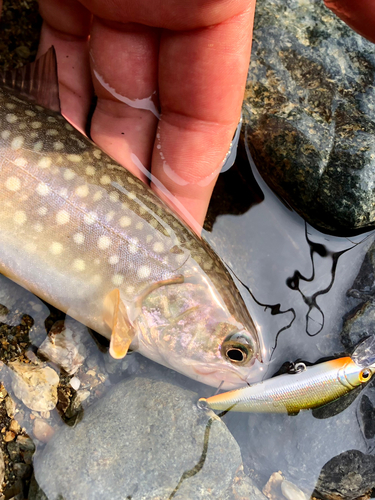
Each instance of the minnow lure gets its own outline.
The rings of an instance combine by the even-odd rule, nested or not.
[[[51,304],[110,339],[110,352],[114,358],[124,357],[129,348],[197,380],[217,387],[221,382],[228,389],[240,386],[258,372],[256,365],[261,362],[261,347],[256,328],[230,275],[216,254],[198,237],[144,184],[77,131],[57,112],[59,105],[54,50],[17,75],[5,75],[0,90],[0,272]]]
[[[216,410],[227,410],[241,412],[276,413],[283,413],[294,414],[302,410],[317,408],[333,401],[348,393],[357,387],[369,381],[375,372],[375,361],[374,357],[375,347],[374,337],[373,336],[359,345],[351,357],[344,357],[321,363],[308,367],[303,363],[296,363],[295,368],[296,373],[280,375],[250,386],[220,394],[207,398],[201,398],[198,403],[201,407],[206,406]],[[360,354],[366,350],[371,344],[370,357],[366,351],[366,358]]]

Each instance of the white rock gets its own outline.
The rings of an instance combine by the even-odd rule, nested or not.
[[[289,481],[284,479],[281,484],[281,490],[284,497],[288,500],[307,500],[307,498],[303,491],[302,491],[295,485]]]
[[[79,388],[81,383],[78,377],[74,377],[70,380],[70,384],[73,389],[77,391]]]

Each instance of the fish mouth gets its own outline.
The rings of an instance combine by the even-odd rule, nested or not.
[[[247,380],[238,373],[234,371],[221,370],[210,366],[194,366],[193,371],[196,375],[196,379],[206,384],[217,388],[220,387],[220,389],[229,390],[236,389],[247,385]]]

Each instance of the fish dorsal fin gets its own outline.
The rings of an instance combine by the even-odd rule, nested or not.
[[[131,343],[134,339],[135,333],[133,328],[129,321],[126,309],[121,299],[120,292],[118,289],[114,289],[105,297],[104,304],[104,321],[112,330],[110,341],[110,348],[109,350],[112,357],[116,359],[122,359],[127,353]]]
[[[56,55],[54,47],[52,45],[49,50],[35,61],[15,70],[8,70],[0,73],[0,81],[4,85],[37,104],[54,111],[61,112],[60,105]]]

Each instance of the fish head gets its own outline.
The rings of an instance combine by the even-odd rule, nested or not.
[[[212,295],[203,284],[191,283],[184,283],[159,287],[144,299],[141,311],[135,323],[137,334],[137,345],[139,352],[155,361],[203,383],[225,389],[233,389],[244,385],[252,371],[257,370],[258,364],[258,345],[256,332],[248,330],[232,316],[228,312],[219,302],[213,299]]]

